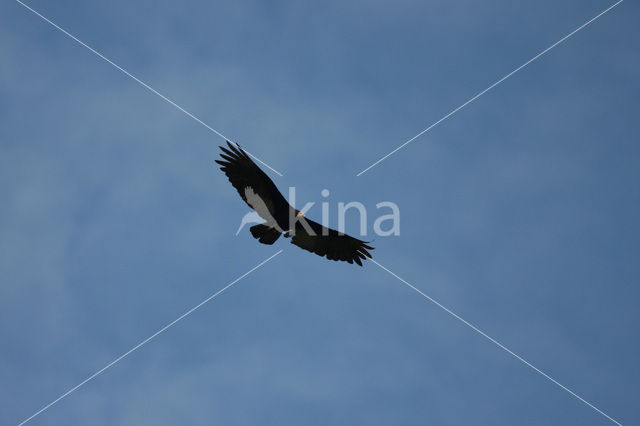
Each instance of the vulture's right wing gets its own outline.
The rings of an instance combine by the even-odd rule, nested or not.
[[[245,202],[259,214],[265,220],[269,221],[276,217],[276,211],[288,211],[289,206],[287,202],[271,179],[257,166],[239,145],[235,146],[227,141],[229,149],[219,146],[223,152],[221,155],[224,161],[216,160],[214,161],[221,165],[221,169],[226,175],[231,183]]]

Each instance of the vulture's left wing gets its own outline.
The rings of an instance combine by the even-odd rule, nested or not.
[[[372,256],[367,250],[374,250],[366,242],[323,226],[309,219],[304,218],[296,222],[295,231],[292,236],[291,243],[320,256],[326,256],[328,260],[345,261],[349,263],[355,262],[362,267],[362,260]],[[301,222],[303,220],[309,224],[310,229],[315,235],[309,233]]]

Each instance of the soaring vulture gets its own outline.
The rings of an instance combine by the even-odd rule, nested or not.
[[[291,243],[327,259],[337,261],[345,261],[351,264],[355,262],[362,267],[362,259],[371,258],[369,251],[373,249],[366,242],[329,228],[306,218],[304,213],[291,206],[286,200],[269,177],[259,168],[239,145],[233,145],[227,141],[228,148],[220,146],[222,161],[215,160],[244,201],[262,217],[266,222],[262,224],[255,225],[250,228],[251,234],[261,243],[271,245],[284,233],[285,237],[291,237]]]

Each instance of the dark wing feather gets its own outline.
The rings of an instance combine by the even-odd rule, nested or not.
[[[362,267],[362,260],[372,257],[368,250],[374,250],[366,242],[323,226],[311,220],[305,218],[306,222],[309,226],[315,235],[311,235],[300,222],[296,222],[295,232],[292,236],[291,243],[320,256],[326,256],[328,259],[338,261],[347,261],[349,264],[355,262]]]
[[[252,188],[253,192],[259,196],[265,204],[272,217],[278,219],[283,213],[287,215],[289,206],[287,202],[271,179],[259,168],[239,145],[233,145],[227,140],[228,149],[220,145],[220,149],[224,152],[221,155],[223,161],[215,159],[215,162],[221,165],[221,169],[226,175],[231,183],[245,202],[251,207],[246,197],[245,190],[247,187]],[[271,218],[263,217],[266,221]],[[262,212],[257,212],[262,216]]]

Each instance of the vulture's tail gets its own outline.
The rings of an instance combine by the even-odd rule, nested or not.
[[[258,239],[259,242],[265,244],[270,245],[274,244],[281,234],[281,232],[274,228],[268,226],[264,224],[259,224],[251,227],[250,231],[254,238]]]

